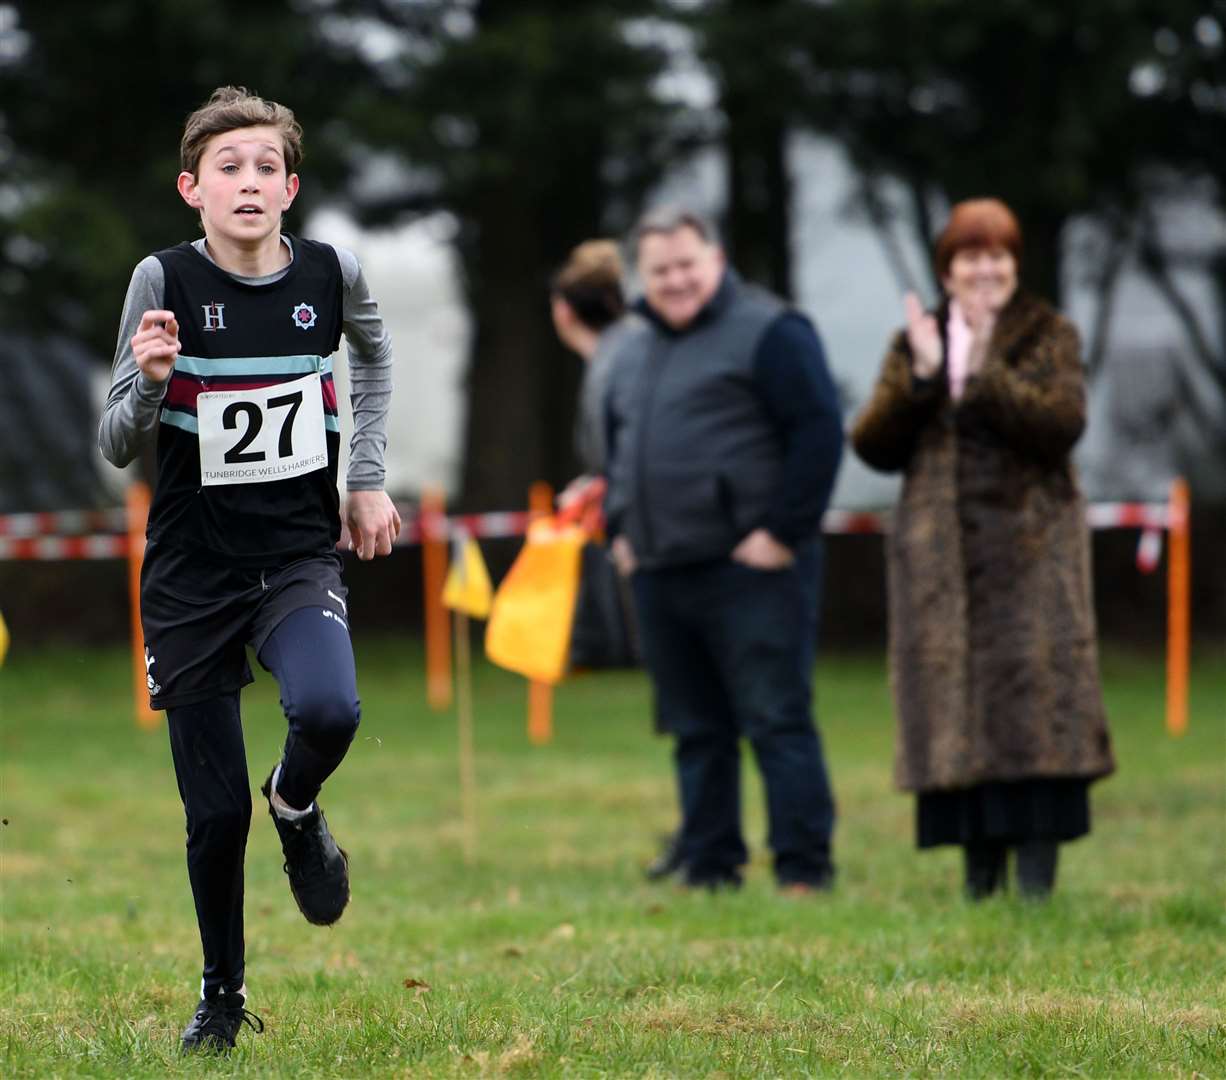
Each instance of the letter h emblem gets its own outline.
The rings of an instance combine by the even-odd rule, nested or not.
[[[202,306],[204,313],[204,321],[203,330],[208,331],[225,330],[224,315],[224,303],[213,302]]]

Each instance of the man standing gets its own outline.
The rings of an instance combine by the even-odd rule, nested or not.
[[[632,578],[647,665],[654,683],[663,728],[675,734],[675,756],[683,820],[679,854],[686,885],[711,888],[739,885],[747,855],[740,824],[740,735],[749,738],[765,783],[776,881],[790,893],[830,888],[835,873],[830,851],[835,809],[810,703],[821,573],[820,524],[841,458],[843,431],[837,396],[818,336],[808,320],[778,299],[742,281],[726,262],[711,227],[697,214],[668,208],[646,214],[635,229],[636,260],[645,293],[637,308],[645,318],[619,343],[608,399],[610,492],[606,503],[615,561]]]

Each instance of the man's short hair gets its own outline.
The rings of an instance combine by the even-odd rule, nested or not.
[[[705,242],[716,245],[720,243],[718,234],[713,222],[703,214],[682,206],[668,205],[650,209],[641,215],[636,223],[631,235],[631,249],[636,259],[641,242],[646,236],[654,234],[671,234],[684,227],[692,228]]]
[[[266,100],[242,87],[225,86],[214,90],[209,99],[189,116],[186,122],[180,150],[182,171],[197,175],[201,156],[209,139],[224,132],[255,126],[270,126],[276,128],[281,136],[287,175],[296,172],[303,156],[302,144],[303,132],[290,109],[276,102]]]

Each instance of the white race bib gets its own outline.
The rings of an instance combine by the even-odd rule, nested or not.
[[[298,379],[258,389],[201,392],[197,398],[197,409],[202,486],[270,482],[322,469],[328,464],[320,375],[315,372]]]

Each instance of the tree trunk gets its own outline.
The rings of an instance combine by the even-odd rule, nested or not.
[[[1147,214],[1144,221],[1139,254],[1141,267],[1180,325],[1196,362],[1213,380],[1222,393],[1226,395],[1226,368],[1215,354],[1209,336],[1201,324],[1196,308],[1181,291],[1171,271],[1168,255],[1164,249],[1152,214]]]
[[[1107,224],[1108,234],[1095,284],[1095,314],[1089,338],[1085,344],[1085,360],[1088,378],[1093,381],[1101,372],[1106,359],[1114,313],[1117,289],[1131,241],[1130,233],[1127,226],[1117,220]]]
[[[468,409],[465,428],[461,505],[470,511],[512,509],[525,504],[529,485],[539,480],[562,484],[575,470],[572,433],[581,362],[558,344],[548,314],[547,281],[567,248],[552,245],[534,206],[524,205],[508,187],[491,192],[477,206],[461,246],[475,331],[466,381]],[[578,226],[570,237],[571,244],[585,238]]]
[[[896,234],[892,212],[881,195],[878,184],[878,178],[863,170],[858,177],[860,201],[881,246],[884,257],[891,270],[900,295],[912,291],[923,298],[923,289],[915,277],[908,263],[905,252]]]
[[[914,218],[914,225],[919,248],[927,257],[924,263],[928,280],[932,286],[934,296],[940,296],[942,289],[942,284],[935,268],[932,258],[936,238],[930,209],[928,185],[920,176],[912,174],[907,176],[906,181]]]
[[[721,108],[727,120],[725,145],[728,156],[728,194],[726,238],[731,259],[744,278],[764,286],[788,300],[794,296],[791,251],[792,186],[787,157],[791,94],[776,40],[780,18],[788,6],[780,0],[730,0],[724,7],[711,55],[721,74]]]
[[[730,258],[745,278],[768,287],[780,296],[791,299],[793,295],[790,230],[792,186],[787,164],[787,124],[780,115],[765,121],[749,116],[736,92],[728,91],[722,104],[728,119],[727,147],[729,162],[728,214],[726,228]]]
[[[1037,211],[1027,214],[1025,207],[1015,207],[1021,225],[1023,237],[1023,252],[1021,278],[1023,285],[1059,308],[1062,297],[1062,265],[1063,247],[1062,238],[1065,222],[1064,215],[1043,214]]]

